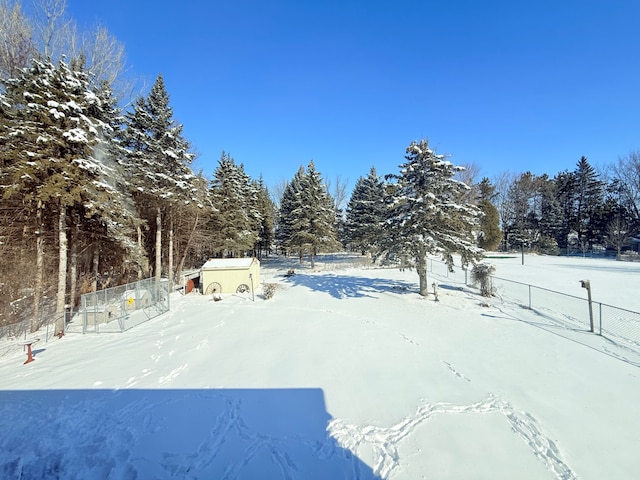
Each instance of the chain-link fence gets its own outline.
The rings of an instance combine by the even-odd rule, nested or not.
[[[567,328],[591,331],[616,341],[621,341],[634,348],[640,349],[640,313],[595,301],[589,302],[588,298],[579,297],[532,285],[498,277],[492,276],[492,286],[497,296],[506,302],[515,304],[539,313],[560,326]],[[429,273],[454,284],[470,285],[469,271],[458,268],[453,272],[449,272],[445,263],[429,258],[428,267]]]
[[[604,336],[617,340],[622,340],[640,350],[640,313],[601,303],[594,302],[593,306],[594,310],[594,316],[598,319],[599,325],[599,333]]]
[[[51,340],[57,334],[56,327],[58,321],[64,319],[65,333],[72,314],[67,310],[61,314],[52,313],[50,309],[41,308],[37,321],[29,319],[0,327],[0,358],[10,355],[16,354],[20,351],[26,352],[26,347],[19,343],[21,340],[32,339],[37,339],[38,342],[45,343]]]
[[[85,294],[81,298],[81,307],[79,311],[73,318],[68,328],[71,332],[93,333],[116,332],[122,332],[151,319],[168,311],[170,307],[169,298],[169,281],[156,282],[154,278],[140,281]]]
[[[464,285],[468,284],[468,271],[458,267],[454,268],[453,272],[449,271],[448,266],[444,262],[429,258],[427,264],[427,273],[442,278],[446,278],[448,282],[456,284]]]

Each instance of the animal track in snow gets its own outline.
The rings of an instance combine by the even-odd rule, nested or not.
[[[411,344],[418,346],[419,344],[410,338],[403,334],[400,334],[401,337],[406,341]]]
[[[461,405],[441,402],[437,403],[426,403],[419,406],[413,415],[390,427],[362,426],[349,424],[339,419],[332,420],[328,426],[328,432],[343,447],[357,455],[359,451],[372,451],[375,457],[374,474],[387,479],[400,464],[398,446],[400,441],[413,433],[417,426],[427,421],[434,415],[459,414],[478,414],[501,413],[509,423],[513,432],[523,440],[542,464],[560,480],[577,480],[577,476],[565,462],[555,442],[545,435],[535,418],[525,412],[516,411],[508,402],[490,395],[487,399],[468,405]]]
[[[459,372],[449,363],[445,361],[443,361],[443,362],[452,373],[456,376],[469,382],[471,382],[471,380],[463,375],[463,374]]]
[[[181,374],[181,373],[188,365],[188,363],[176,368],[170,372],[167,376],[160,377],[159,382],[161,384],[165,384],[170,382],[174,379]]]

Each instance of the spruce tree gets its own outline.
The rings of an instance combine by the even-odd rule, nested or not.
[[[301,188],[297,205],[291,213],[293,220],[290,242],[301,251],[307,249],[310,255],[310,262],[312,269],[315,265],[315,256],[323,249],[332,249],[337,247],[337,241],[335,227],[335,218],[334,203],[326,189],[320,173],[316,169],[312,160],[308,166],[305,174],[302,178]]]
[[[263,253],[267,255],[270,253],[274,240],[275,219],[276,213],[274,204],[269,193],[269,191],[261,176],[258,181],[254,182],[257,193],[257,202],[256,206],[260,219],[258,231],[258,236],[255,247],[259,258],[262,258]]]
[[[301,193],[305,175],[304,167],[301,166],[292,179],[284,188],[278,213],[276,232],[276,240],[281,250],[285,251],[287,255],[293,250],[295,250],[294,246],[291,241],[293,233],[293,221],[294,223],[293,211],[297,209],[301,205],[302,199]],[[302,250],[298,250],[298,255],[302,258]]]
[[[582,156],[577,165],[574,173],[576,181],[576,216],[574,222],[575,229],[578,233],[581,245],[583,249],[592,247],[593,243],[601,240],[604,228],[601,222],[601,217],[600,213],[604,203],[604,183],[598,179],[598,175],[594,168],[590,165],[586,157]]]
[[[497,207],[491,202],[496,196],[496,188],[487,177],[484,177],[479,184],[477,184],[475,189],[478,195],[478,207],[482,214],[480,218],[480,229],[478,233],[478,245],[485,250],[495,250],[501,243],[503,236],[500,227],[500,217]]]
[[[335,226],[335,216],[334,203],[327,191],[320,174],[311,161],[306,171],[302,165],[292,180],[285,188],[280,207],[277,234],[278,241],[283,248],[297,251],[301,261],[305,251],[310,254],[310,262],[313,269],[315,263],[315,256],[322,250],[330,250],[337,248],[338,244]]]
[[[160,281],[162,269],[162,243],[163,221],[166,215],[170,239],[173,235],[173,215],[178,202],[194,201],[197,190],[197,179],[189,166],[195,155],[189,152],[190,146],[182,134],[183,126],[175,122],[169,98],[162,75],[158,75],[157,79],[146,98],[140,97],[135,101],[132,111],[127,113],[125,117],[126,127],[122,134],[123,143],[128,152],[127,181],[139,212],[155,235],[155,242],[147,244],[147,248],[155,252],[155,265],[154,272],[156,281]],[[170,279],[173,275],[172,262],[172,245],[170,241],[168,258]]]
[[[214,173],[214,177],[212,182],[211,195],[214,212],[211,223],[211,229],[213,236],[213,246],[216,254],[224,256],[237,256],[247,251],[252,250],[258,238],[258,230],[261,219],[257,209],[257,192],[241,165],[237,165],[234,160],[229,154],[222,152],[219,164]]]
[[[360,251],[363,255],[368,252],[374,254],[379,246],[380,232],[384,225],[385,217],[384,188],[382,180],[377,174],[376,170],[372,167],[367,177],[360,177],[357,181],[347,206],[345,228],[345,239],[350,248]]]
[[[115,172],[105,161],[106,144],[111,140],[108,108],[104,108],[100,97],[89,88],[88,77],[81,62],[68,64],[62,59],[57,65],[34,60],[32,67],[25,69],[20,77],[6,82],[6,91],[2,97],[4,112],[3,130],[0,135],[5,143],[1,156],[8,154],[12,157],[3,161],[7,168],[2,171],[5,199],[19,196],[33,213],[36,248],[36,293],[35,304],[39,305],[43,275],[44,235],[51,216],[55,216],[54,226],[57,238],[58,265],[56,311],[59,319],[56,329],[59,334],[64,328],[62,313],[66,304],[69,243],[69,232],[92,228],[103,231],[103,236],[128,249],[125,232],[129,214],[117,185],[110,181]],[[71,238],[72,248],[76,239]]]
[[[418,273],[420,294],[424,296],[428,295],[427,272],[427,254],[439,254],[451,270],[453,267],[453,253],[461,254],[463,268],[482,258],[482,250],[477,245],[476,233],[480,213],[477,207],[468,203],[459,203],[458,199],[464,198],[463,191],[469,188],[463,183],[453,178],[459,168],[447,161],[443,155],[439,155],[430,149],[426,140],[412,142],[406,150],[405,163],[400,164],[400,174],[387,176],[396,181],[388,186],[391,194],[387,200],[389,207],[387,247],[386,252],[387,257],[405,258],[414,265]]]

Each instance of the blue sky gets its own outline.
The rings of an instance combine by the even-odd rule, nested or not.
[[[125,45],[131,74],[145,78],[149,87],[160,72],[164,77],[176,120],[184,124],[184,133],[199,155],[194,167],[211,175],[224,149],[254,178],[262,175],[269,187],[292,177],[299,167],[312,161],[327,180],[348,180],[349,188],[374,165],[379,174],[396,173],[409,142],[426,138],[439,154],[449,154],[454,164],[476,163],[489,179],[504,171],[554,174],[573,169],[583,154],[596,167],[608,164],[640,147],[640,28],[640,3],[635,0],[539,0],[528,2],[493,0],[390,1],[320,0],[186,0],[181,2],[154,0],[67,0],[68,13],[84,28],[99,22]]]

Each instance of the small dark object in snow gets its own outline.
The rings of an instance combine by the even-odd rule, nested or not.
[[[284,276],[286,277],[290,277],[294,275],[295,275],[295,271],[293,269],[289,269],[285,275]]]
[[[214,293],[212,297],[215,302],[220,301],[222,300],[222,296],[220,294],[216,293]]]
[[[487,307],[491,307],[491,305],[487,303],[483,302],[482,302],[478,304],[480,305],[478,306],[489,308]]]

